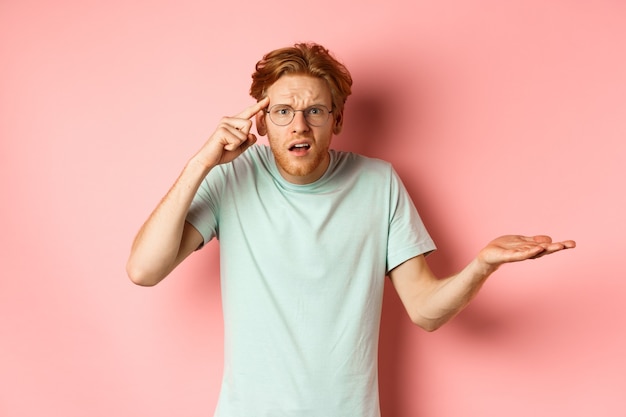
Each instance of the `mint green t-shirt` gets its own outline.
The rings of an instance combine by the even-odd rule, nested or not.
[[[230,164],[221,165],[210,172],[202,184],[191,206],[187,219],[203,236],[206,243],[214,237],[219,239],[222,296],[225,334],[225,360],[222,386],[215,417],[379,417],[377,362],[379,329],[385,274],[410,258],[432,251],[435,247],[404,187],[389,163],[345,152],[330,151],[331,161],[326,173],[317,182],[306,185],[294,185],[284,180],[278,171],[270,147],[255,145]]]

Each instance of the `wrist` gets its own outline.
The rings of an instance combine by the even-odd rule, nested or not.
[[[480,275],[485,276],[489,276],[499,268],[501,264],[497,263],[488,262],[480,253],[472,262],[476,271]]]
[[[185,167],[185,170],[195,174],[203,177],[207,175],[215,166],[215,164],[208,163],[204,158],[201,158],[199,154],[196,154],[188,161]]]

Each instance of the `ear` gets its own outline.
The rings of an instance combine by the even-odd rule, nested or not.
[[[255,116],[256,125],[257,131],[260,136],[264,136],[267,134],[266,119],[265,114],[266,116],[265,110],[260,110]]]
[[[343,111],[337,113],[336,117],[334,117],[334,121],[333,132],[334,134],[338,134],[341,132],[343,125]]]

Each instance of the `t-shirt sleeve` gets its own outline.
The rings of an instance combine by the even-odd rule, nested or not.
[[[437,249],[419,215],[415,206],[402,182],[396,172],[392,169],[391,177],[390,198],[390,209],[389,230],[387,250],[387,273],[407,260],[422,254],[427,255]]]
[[[220,186],[223,182],[223,174],[218,167],[210,172],[202,182],[196,194],[193,199],[186,217],[186,221],[199,231],[203,238],[203,246],[213,238],[218,236],[219,200],[219,196],[221,188]]]

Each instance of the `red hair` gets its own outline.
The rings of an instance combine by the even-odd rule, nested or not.
[[[258,101],[265,96],[268,88],[282,76],[286,74],[299,75],[306,75],[324,79],[329,87],[331,93],[333,108],[337,114],[342,114],[345,102],[351,93],[352,78],[346,67],[331,55],[326,47],[313,43],[298,43],[291,47],[281,48],[268,53],[256,64],[256,70],[252,75],[252,83],[249,94]]]

